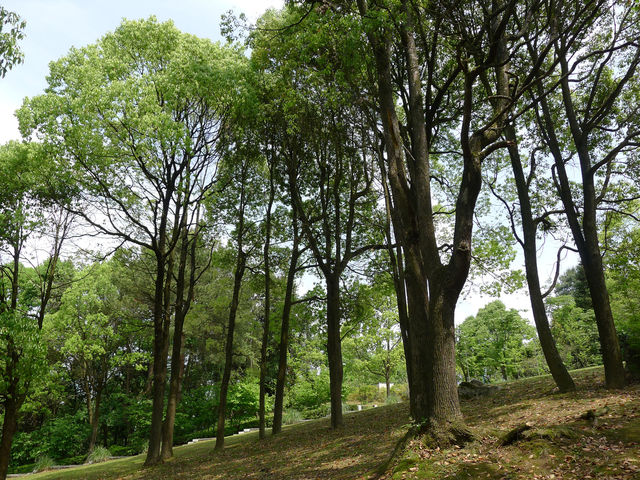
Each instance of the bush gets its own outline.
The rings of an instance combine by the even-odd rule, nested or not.
[[[116,457],[123,456],[129,456],[137,454],[138,453],[131,448],[133,447],[128,446],[114,445],[110,445],[109,450],[112,456]]]
[[[294,409],[290,409],[283,412],[282,419],[282,424],[287,425],[292,424],[300,422],[304,419],[303,414],[299,411]]]
[[[89,453],[86,462],[88,464],[100,463],[109,460],[111,456],[111,452],[106,448],[102,446],[96,446],[93,451]]]
[[[330,413],[331,410],[330,403],[324,403],[319,406],[315,408],[303,409],[302,413],[305,419],[317,419],[327,417]]]
[[[388,405],[399,403],[401,402],[401,401],[400,397],[395,394],[391,393],[385,400],[385,404]]]
[[[51,469],[55,464],[54,460],[50,457],[46,455],[41,455],[36,459],[35,466],[32,472],[36,473],[46,471]]]
[[[397,396],[400,400],[400,401],[405,402],[409,401],[409,395],[408,384],[394,384],[391,388],[391,392],[392,394]]]

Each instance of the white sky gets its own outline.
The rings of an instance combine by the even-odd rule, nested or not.
[[[57,59],[66,54],[72,46],[80,47],[94,42],[107,32],[115,29],[123,18],[131,19],[146,18],[153,14],[161,21],[172,19],[178,28],[188,33],[221,41],[219,25],[221,15],[229,10],[245,14],[253,21],[268,8],[281,6],[284,0],[159,0],[4,0],[3,4],[5,8],[18,14],[27,22],[26,38],[20,43],[25,55],[25,61],[8,72],[5,78],[0,80],[0,144],[12,139],[20,139],[17,122],[13,112],[19,108],[24,97],[37,95],[45,89],[49,62]],[[460,322],[470,315],[475,315],[478,309],[490,302],[493,298],[472,294],[460,300],[456,313],[456,323]],[[529,302],[523,291],[512,295],[503,295],[501,299],[508,308],[517,308],[529,317]],[[547,265],[541,273],[541,281],[545,283],[555,256],[554,252],[545,253],[543,263]],[[567,261],[563,270],[575,262]],[[518,264],[522,263],[520,254]]]

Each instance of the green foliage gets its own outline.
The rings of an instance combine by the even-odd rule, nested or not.
[[[109,460],[111,456],[110,450],[102,446],[96,446],[92,452],[90,452],[87,458],[86,463],[91,464],[96,463],[100,463]]]
[[[539,348],[531,348],[531,343],[536,337],[534,327],[528,324],[515,309],[507,310],[502,302],[496,300],[479,310],[477,316],[468,317],[457,329],[456,363],[465,380],[474,378],[488,381],[500,378],[504,380],[521,377],[526,374],[536,374],[540,372],[532,372],[526,368],[525,361],[528,357],[539,355]]]
[[[283,424],[286,425],[297,423],[303,420],[304,418],[303,414],[299,411],[295,409],[288,409],[283,412],[282,419]]]
[[[329,373],[327,369],[322,369],[318,372],[311,372],[307,375],[298,376],[295,383],[290,390],[288,399],[289,407],[304,411],[316,408],[330,400],[330,396]]]
[[[87,448],[89,428],[86,421],[86,413],[80,409],[77,413],[57,416],[45,421],[43,425],[38,429],[28,433],[19,431],[15,436],[11,454],[12,465],[21,465],[34,462],[40,457],[50,457],[57,461],[74,456],[84,456]]]
[[[567,295],[548,297],[546,302],[547,308],[550,312],[552,333],[556,341],[558,349],[568,368],[583,368],[588,366],[599,365],[601,361],[599,338],[593,310],[585,310],[576,306],[575,297]]]
[[[54,460],[50,457],[46,455],[40,455],[36,460],[35,465],[33,471],[35,473],[39,472],[43,472],[49,470],[56,465]]]
[[[18,41],[24,39],[24,30],[26,26],[26,22],[15,13],[7,10],[4,6],[0,6],[0,78],[4,78],[7,72],[14,66],[24,61],[24,54],[18,45]]]

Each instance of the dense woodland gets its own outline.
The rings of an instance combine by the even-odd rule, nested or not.
[[[550,372],[560,392],[575,390],[569,369],[603,364],[607,388],[621,389],[640,372],[640,195],[638,189],[640,130],[640,7],[628,1],[495,0],[293,2],[265,13],[254,26],[229,14],[221,23],[226,44],[196,37],[152,18],[125,22],[95,42],[52,61],[45,91],[24,101],[17,114],[23,139],[0,146],[0,479],[12,468],[48,459],[77,464],[103,446],[114,456],[146,452],[146,466],[171,458],[173,446],[197,437],[216,437],[216,449],[223,448],[225,436],[247,427],[259,427],[261,439],[290,422],[329,415],[333,429],[343,428],[343,413],[361,406],[408,401],[416,435],[427,434],[437,443],[462,445],[474,437],[460,411],[457,384],[467,379],[495,382]],[[498,299],[503,292],[527,291],[534,323],[496,299],[456,327],[455,309],[471,289]],[[0,6],[0,75],[22,61],[20,43],[25,22]],[[538,261],[543,248],[558,250],[553,268]],[[568,251],[575,252],[579,265],[566,261]]]

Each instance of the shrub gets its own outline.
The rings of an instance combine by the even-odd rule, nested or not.
[[[106,448],[102,446],[96,446],[93,451],[89,453],[86,462],[88,464],[100,463],[109,460],[111,456],[111,452]]]
[[[36,460],[35,466],[32,472],[36,473],[46,471],[51,469],[55,464],[53,459],[47,455],[40,455]]]
[[[400,397],[392,393],[385,399],[385,404],[387,405],[394,404],[402,402],[401,401]]]
[[[315,408],[303,409],[302,413],[305,419],[317,419],[327,417],[330,413],[331,410],[330,403],[324,403],[319,406]]]
[[[294,409],[290,409],[283,412],[282,419],[283,424],[287,425],[299,422],[304,419],[303,414],[299,411]]]

